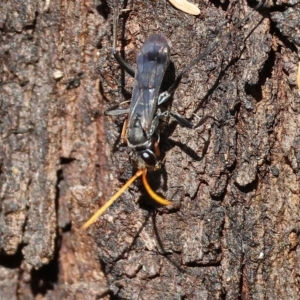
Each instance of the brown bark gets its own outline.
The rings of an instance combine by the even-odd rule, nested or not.
[[[1,299],[260,299],[299,299],[299,159],[300,139],[298,134],[300,103],[296,78],[298,63],[300,1],[278,1],[253,14],[243,26],[222,42],[214,52],[190,71],[183,79],[173,98],[171,109],[197,122],[196,114],[205,120],[193,131],[170,122],[161,134],[161,147],[167,154],[163,170],[149,174],[149,182],[157,192],[174,201],[172,208],[156,208],[138,181],[84,234],[74,234],[75,230],[133,174],[126,147],[118,143],[123,117],[104,117],[103,112],[114,104],[129,99],[133,80],[121,71],[111,54],[113,2],[95,3],[91,1],[32,1],[8,1],[0,3],[0,54],[1,72],[0,93],[1,115],[1,142],[0,287]],[[131,10],[123,15],[124,29],[119,35],[127,62],[134,66],[136,53],[150,33],[162,33],[168,38],[172,60],[176,74],[213,41],[220,29],[226,32],[252,9],[247,1],[200,1],[200,17],[190,16],[173,8],[169,2],[134,0],[122,6]],[[171,67],[167,74],[170,79],[175,76]]]

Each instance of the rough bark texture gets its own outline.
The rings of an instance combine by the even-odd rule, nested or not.
[[[157,192],[174,201],[173,207],[156,208],[138,181],[85,234],[74,234],[77,228],[133,174],[126,146],[118,144],[124,117],[104,117],[103,112],[114,104],[130,99],[133,80],[121,71],[111,54],[113,1],[101,2],[75,0],[7,1],[0,2],[0,88],[1,138],[0,153],[1,179],[0,240],[0,299],[291,299],[298,299],[300,294],[300,249],[299,245],[300,223],[299,206],[300,152],[300,98],[296,78],[300,40],[300,1],[275,1],[253,14],[245,24],[222,42],[214,52],[194,67],[183,79],[170,104],[173,110],[189,118],[195,123],[204,118],[195,131],[180,127],[170,120],[161,135],[161,148],[167,154],[163,170],[149,174],[149,182]],[[219,31],[227,32],[255,6],[251,1],[200,1],[201,16],[194,17],[177,10],[167,1],[133,0],[118,6],[130,9],[120,20],[119,41],[127,61],[134,66],[137,52],[149,33],[163,33],[168,39],[174,68],[167,71],[167,87],[177,73],[213,41]]]

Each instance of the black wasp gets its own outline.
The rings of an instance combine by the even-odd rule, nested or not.
[[[183,127],[193,128],[193,125],[185,118],[169,110],[162,110],[160,106],[169,99],[178,87],[184,74],[188,72],[191,68],[213,51],[222,40],[228,36],[246,20],[248,19],[252,12],[251,12],[242,20],[235,25],[231,31],[223,34],[219,34],[213,42],[197,57],[188,64],[179,74],[172,85],[167,91],[160,93],[160,90],[163,78],[170,61],[170,50],[166,39],[163,35],[153,34],[146,40],[137,56],[136,70],[132,69],[116,50],[118,18],[119,14],[116,9],[114,18],[113,35],[113,55],[122,68],[130,75],[134,77],[134,85],[131,102],[129,109],[118,109],[108,111],[104,114],[112,116],[123,114],[128,114],[128,118],[124,124],[121,136],[126,142],[128,146],[132,151],[131,155],[131,159],[133,163],[138,170],[136,174],[101,208],[82,226],[82,229],[89,227],[128,187],[136,178],[142,175],[143,183],[147,191],[153,199],[163,205],[171,204],[171,202],[157,195],[150,187],[147,181],[146,176],[147,170],[156,170],[160,168],[161,164],[159,146],[159,132],[158,130],[160,119],[169,116],[173,118]],[[265,0],[257,4],[254,11],[264,4]]]

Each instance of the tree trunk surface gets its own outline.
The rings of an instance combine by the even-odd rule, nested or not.
[[[78,228],[134,174],[127,147],[120,142],[120,133],[126,116],[106,117],[104,111],[130,98],[134,80],[122,71],[112,55],[112,33],[113,15],[116,4],[112,1],[47,0],[5,1],[0,3],[0,82],[1,128],[0,163],[1,169],[0,248],[0,299],[268,299],[300,299],[300,290],[300,209],[299,194],[300,160],[300,99],[297,82],[300,21],[300,1],[285,0],[270,1],[221,42],[213,53],[193,67],[183,78],[169,105],[171,109],[199,125],[194,129],[183,128],[170,119],[160,135],[162,151],[166,154],[163,169],[148,174],[149,183],[156,192],[174,202],[172,206],[158,207],[148,195],[138,179],[102,217],[85,232],[79,233]],[[252,1],[199,1],[200,15],[196,17],[175,9],[168,1],[132,0],[118,3],[119,8],[129,9],[120,15],[118,31],[118,45],[129,64],[136,67],[136,56],[143,43],[152,32],[166,35],[170,48],[171,67],[166,72],[165,90],[178,73],[214,40],[220,31],[225,34],[257,4]]]

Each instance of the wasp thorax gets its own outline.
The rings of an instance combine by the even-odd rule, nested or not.
[[[136,146],[143,145],[147,140],[147,136],[144,131],[141,127],[135,127],[128,129],[127,139],[130,145]]]

